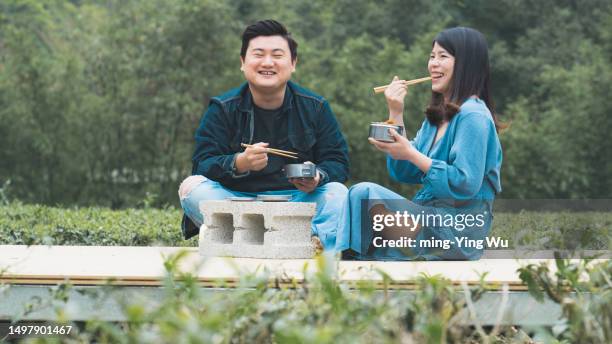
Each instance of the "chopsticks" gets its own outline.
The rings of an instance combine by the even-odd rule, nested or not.
[[[266,148],[267,153],[281,156],[294,159],[298,159],[298,153],[271,148]],[[241,142],[241,146],[246,148],[251,147],[253,147],[253,145],[246,144]]]
[[[431,80],[431,77],[425,77],[423,78],[415,79],[407,81],[406,84],[407,85],[412,85],[420,83],[426,81]],[[383,86],[379,86],[374,88],[374,93],[376,94],[384,92],[390,85],[385,85]]]

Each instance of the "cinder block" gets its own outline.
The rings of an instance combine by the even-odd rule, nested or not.
[[[199,206],[204,218],[204,224],[200,227],[199,246],[200,254],[204,256],[221,256],[263,258],[312,258],[315,252],[311,242],[311,222],[316,210],[316,203],[290,202],[258,202],[210,201],[202,201]]]

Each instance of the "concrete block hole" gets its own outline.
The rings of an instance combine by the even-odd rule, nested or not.
[[[259,245],[264,245],[264,234],[266,230],[264,226],[264,216],[261,214],[242,214],[242,224],[243,228],[236,228],[235,237],[236,235],[235,242],[252,244]]]
[[[212,215],[212,227],[208,230],[212,231],[210,238],[214,242],[218,243],[231,244],[233,241],[234,233],[233,218],[233,214],[221,213],[216,214]]]

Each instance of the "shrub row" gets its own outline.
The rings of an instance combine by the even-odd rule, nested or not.
[[[183,240],[180,230],[181,211],[174,208],[159,209],[153,208],[114,210],[96,207],[84,208],[60,208],[41,205],[30,205],[14,202],[0,207],[0,244],[19,244],[34,245],[38,244],[61,245],[144,246],[197,246],[197,239]],[[540,249],[569,248],[609,249],[612,224],[612,213],[595,212],[572,213],[568,212],[522,212],[518,213],[500,213],[495,215],[494,224],[490,235],[508,239],[511,247],[528,246]]]
[[[196,238],[188,241],[183,240],[180,229],[181,213],[178,209],[156,209],[152,208],[115,210],[95,207],[83,208],[60,208],[41,205],[29,205],[18,203],[12,203],[0,207],[0,244],[51,245],[89,245],[112,246],[197,246]]]

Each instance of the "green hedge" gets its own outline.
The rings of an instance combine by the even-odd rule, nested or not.
[[[493,227],[489,236],[500,236],[510,240],[511,247],[517,246],[538,249],[574,249],[609,250],[612,242],[612,213],[600,212],[544,212],[523,211],[516,213],[501,213],[495,214]]]
[[[156,209],[150,208],[138,209],[113,210],[106,208],[91,207],[87,208],[59,208],[40,205],[27,205],[19,203],[0,206],[0,244],[18,244],[35,245],[39,244],[60,245],[91,245],[114,246],[197,246],[197,242],[194,238],[188,241],[183,240],[180,230],[181,212],[176,209]]]
[[[153,208],[114,210],[96,207],[86,208],[61,208],[38,205],[30,205],[14,202],[0,207],[0,244],[22,244],[31,245],[40,244],[63,245],[142,246],[197,246],[197,240],[193,239],[186,241],[182,239],[180,229],[181,211],[174,208],[159,209]],[[612,214],[600,212],[571,213],[567,212],[522,212],[518,213],[499,213],[495,215],[493,228],[490,235],[508,239],[512,248],[517,243],[537,248],[566,248],[581,247],[591,249],[609,249],[612,224]]]

